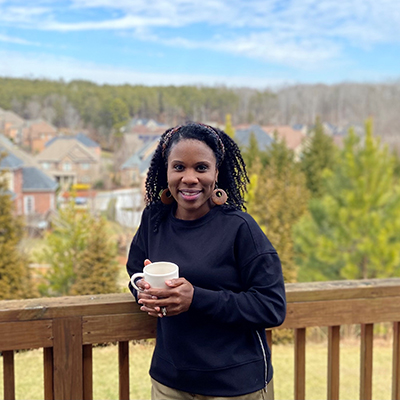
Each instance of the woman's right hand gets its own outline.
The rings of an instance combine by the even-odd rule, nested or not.
[[[157,310],[153,308],[147,307],[142,305],[141,308],[140,309],[145,312],[152,316],[158,317],[159,315],[159,307],[157,307]],[[140,299],[152,299],[154,300],[158,298],[156,297],[141,291],[138,291],[138,304],[142,304]],[[136,282],[136,285],[143,291],[150,288],[150,284],[143,279],[141,279]],[[151,261],[147,259],[144,262],[144,266],[145,266],[151,263]]]

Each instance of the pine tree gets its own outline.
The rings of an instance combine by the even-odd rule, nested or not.
[[[306,177],[307,187],[311,193],[312,197],[318,197],[322,195],[322,174],[325,169],[332,169],[335,163],[336,157],[336,146],[335,146],[332,138],[324,133],[324,129],[319,117],[317,117],[314,130],[311,132],[310,137],[309,144],[303,152],[301,159],[301,167]]]
[[[79,267],[81,258],[86,246],[88,236],[91,228],[89,214],[86,212],[78,212],[72,200],[65,208],[59,210],[58,216],[53,220],[53,230],[46,236],[47,247],[43,253],[43,260],[50,264],[50,269],[46,276],[48,283],[47,287],[42,288],[42,294],[47,295],[53,295],[57,296],[70,294],[71,288],[75,281],[76,274]]]
[[[232,121],[231,114],[226,114],[225,121],[225,133],[229,135],[232,139],[235,137],[235,130],[232,124]]]
[[[51,265],[50,270],[46,276],[47,286],[42,288],[42,294],[58,296],[63,295],[105,293],[117,291],[117,266],[115,262],[116,250],[116,244],[109,242],[109,235],[106,228],[105,221],[96,219],[86,211],[77,210],[72,201],[65,208],[60,210],[58,216],[55,220],[53,230],[46,238],[48,246],[43,255],[44,260]]]
[[[300,266],[300,280],[360,279],[365,278],[386,278],[400,275],[400,185],[394,174],[395,163],[387,148],[380,146],[380,141],[372,136],[372,120],[367,120],[366,125],[366,132],[364,144],[351,130],[345,142],[345,146],[333,171],[326,171],[323,176],[324,195],[311,201],[309,207],[309,214],[303,217],[295,227],[296,259]]]
[[[254,165],[250,172],[251,182],[246,200],[249,213],[253,216],[276,249],[281,259],[284,277],[286,282],[297,282],[297,267],[294,262],[292,228],[306,210],[309,194],[305,184],[305,178],[295,162],[293,151],[288,149],[285,142],[276,140],[267,152],[269,163],[265,168],[259,161]]]
[[[13,203],[10,195],[7,191],[7,183],[4,170],[0,169],[0,299],[17,299],[30,297],[34,297],[36,293],[33,287],[29,269],[27,256],[23,254],[19,248],[19,244],[23,236],[23,229],[24,227],[22,219],[14,215],[13,211]],[[0,164],[4,155],[0,154]]]
[[[117,280],[119,269],[116,259],[117,247],[115,242],[111,242],[106,227],[106,223],[104,219],[100,218],[91,222],[91,233],[88,237],[86,247],[82,253],[80,260],[79,267],[76,272],[75,282],[71,288],[71,295],[97,294],[114,293],[118,292]]]

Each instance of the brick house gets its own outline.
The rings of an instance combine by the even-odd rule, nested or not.
[[[17,115],[17,114],[11,111],[7,111],[0,108],[0,133],[12,140],[13,142],[18,143],[19,141],[19,132],[25,122],[25,120]]]
[[[37,162],[41,165],[41,168],[52,176],[59,184],[63,190],[69,190],[71,185],[80,183],[92,185],[99,179],[100,173],[100,146],[95,146],[89,147],[82,143],[82,141],[75,137],[56,137],[46,144],[45,149],[35,157]]]
[[[57,133],[57,129],[52,125],[46,121],[42,119],[26,121],[20,132],[21,146],[28,150],[32,153],[36,154],[44,150],[45,144],[55,137],[56,137]]]
[[[263,128],[272,138],[276,134],[279,140],[283,140],[286,144],[289,149],[293,150],[296,160],[299,160],[305,145],[307,136],[300,130],[295,129],[288,125],[272,125],[270,126],[263,126]]]
[[[151,159],[159,141],[159,137],[157,136],[147,141],[124,162],[120,168],[120,175],[121,183],[123,187],[139,187],[143,189],[145,180],[149,166],[150,166]]]
[[[33,158],[23,151],[18,148],[3,135],[0,134],[0,153],[5,154],[0,163],[0,169],[5,171],[5,178],[8,183],[8,189],[14,202],[16,214],[25,216],[28,225],[34,225],[37,227],[45,227],[48,214],[56,209],[56,191],[58,187],[57,182],[40,169]]]

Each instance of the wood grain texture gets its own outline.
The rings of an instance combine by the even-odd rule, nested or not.
[[[14,351],[3,351],[3,381],[4,395],[4,399],[11,400],[15,400],[15,379],[14,356]]]
[[[328,400],[339,400],[339,388],[340,366],[340,326],[333,326],[328,328],[328,374],[327,397]]]
[[[83,382],[82,325],[81,318],[77,317],[67,318],[57,319],[53,321],[54,348],[54,398],[58,400],[79,400],[83,398]]]
[[[119,372],[119,400],[129,400],[130,391],[129,378],[129,341],[118,342],[118,350]]]
[[[0,323],[0,351],[9,350],[29,349],[47,347],[51,347],[53,343],[52,330],[52,321],[35,321]]]
[[[373,360],[373,324],[363,324],[361,327],[361,348],[360,353],[361,357],[360,366],[360,400],[372,400],[372,382]]]
[[[306,379],[306,355],[305,351],[306,345],[306,328],[295,329],[295,344],[294,349],[295,353],[294,357],[295,375],[294,394],[296,400],[305,400],[305,393],[306,389],[305,385]]]
[[[392,361],[393,365],[392,372],[392,400],[400,400],[400,322],[395,322],[393,325],[393,357]]]

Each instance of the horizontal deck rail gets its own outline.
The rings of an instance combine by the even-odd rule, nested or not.
[[[15,398],[14,350],[44,348],[44,396],[45,400],[83,399],[88,400],[93,398],[92,355],[92,345],[97,343],[118,342],[119,366],[119,399],[129,399],[129,358],[128,347],[129,341],[156,337],[156,320],[140,311],[132,296],[128,294],[118,294],[5,301],[0,301],[0,350],[3,356],[4,399],[11,400]],[[328,357],[327,396],[329,400],[339,399],[339,369],[340,325],[356,324],[361,325],[360,400],[372,399],[373,324],[384,322],[393,323],[392,400],[400,400],[400,278],[377,280],[345,281],[292,284],[286,284],[288,306],[286,320],[280,328],[294,329],[294,363],[295,367],[294,394],[296,400],[305,399],[306,329],[312,327],[328,327]],[[267,338],[271,344],[271,331],[267,331]]]

